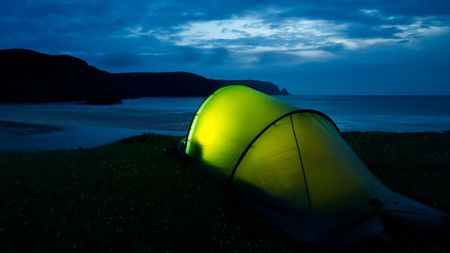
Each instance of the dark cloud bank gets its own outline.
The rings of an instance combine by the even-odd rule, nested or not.
[[[391,1],[236,1],[130,1],[57,1],[41,0],[19,1],[3,0],[0,9],[0,48],[26,48],[49,53],[67,53],[85,59],[92,64],[114,72],[141,71],[190,71],[216,79],[263,79],[274,82],[297,94],[450,94],[450,2],[409,0]]]

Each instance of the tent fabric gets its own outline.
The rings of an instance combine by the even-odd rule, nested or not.
[[[447,215],[391,191],[374,176],[343,139],[337,126],[329,117],[318,111],[298,109],[244,85],[233,85],[223,87],[207,98],[197,111],[185,142],[185,154],[209,171],[219,175],[249,200],[250,204],[297,239],[306,242],[314,243],[330,241],[357,241],[383,234],[383,227],[379,217],[380,212],[385,212],[414,226],[426,229],[432,229],[449,221]]]
[[[259,92],[246,86],[240,85],[230,85],[219,89],[207,98],[202,104],[195,115],[186,140],[186,154],[191,157],[195,157],[205,165],[216,168],[216,172],[228,175],[234,167],[238,159],[256,133],[261,131],[275,119],[297,108],[286,104],[268,95]]]

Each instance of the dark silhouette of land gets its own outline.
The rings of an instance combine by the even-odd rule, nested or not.
[[[99,69],[78,58],[67,55],[49,55],[25,49],[8,49],[0,51],[0,102],[12,102],[16,103],[29,102],[57,102],[78,101],[90,104],[111,104],[120,103],[121,99],[145,97],[190,97],[207,96],[216,89],[228,83],[244,83],[270,95],[289,95],[286,89],[281,89],[272,83],[253,80],[231,81],[209,79],[192,73],[184,72],[138,73],[126,73],[114,74]]]

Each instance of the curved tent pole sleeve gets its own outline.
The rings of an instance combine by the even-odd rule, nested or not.
[[[245,149],[241,155],[236,163],[228,180],[227,184],[229,188],[231,188],[232,182],[235,174],[238,167],[249,150],[259,137],[267,131],[271,126],[275,124],[282,119],[293,114],[300,113],[311,113],[319,115],[323,117],[330,122],[331,122],[341,136],[341,132],[336,124],[330,117],[323,113],[319,111],[310,109],[298,109],[300,110],[295,110],[281,116],[275,120],[267,126],[259,133],[254,138]]]
[[[321,125],[329,132],[332,134],[332,132],[328,126],[326,126],[319,118],[318,119],[316,115],[312,114],[313,118],[315,118],[320,124]],[[340,131],[339,134],[341,134]]]
[[[187,147],[187,143],[189,140],[188,138],[190,133],[192,129],[192,126],[195,120],[195,119],[198,115],[199,111],[207,101],[222,89],[231,86],[243,86],[256,90],[256,89],[248,85],[244,84],[236,84],[230,83],[223,86],[221,86],[216,89],[208,96],[202,101],[191,120],[187,134],[184,140],[185,140],[185,142],[184,153],[186,154]]]
[[[189,128],[186,135],[185,139],[185,143],[184,152],[186,155],[187,148],[187,144],[189,140],[189,135],[192,129],[192,126],[194,122],[196,117],[198,117],[199,110],[200,110],[207,100],[211,97],[215,95],[215,93],[212,93],[212,94],[205,98],[201,103],[199,107],[196,111],[190,123]]]

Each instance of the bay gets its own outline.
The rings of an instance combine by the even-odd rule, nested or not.
[[[146,133],[181,136],[185,135],[194,114],[204,98],[141,98],[124,100],[122,105],[102,106],[80,105],[76,103],[20,104],[0,104],[0,151],[27,151],[61,149],[84,148],[93,147],[131,136]],[[327,96],[323,95],[311,96],[280,96],[279,99],[303,109],[312,109],[320,111],[331,117],[342,131],[380,131],[403,132],[441,132],[450,130],[450,96]]]

